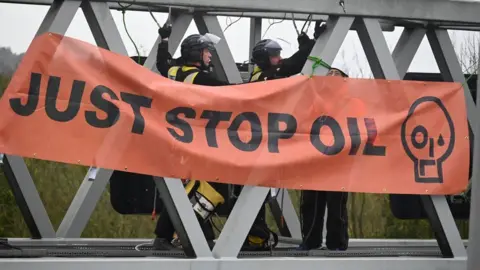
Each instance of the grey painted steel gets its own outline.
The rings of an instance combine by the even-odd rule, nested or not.
[[[173,13],[171,21],[172,25],[172,32],[168,40],[169,51],[172,56],[174,55],[182,40],[187,30],[190,25],[193,18],[192,14],[177,14]],[[157,72],[156,63],[157,51],[158,45],[161,40],[160,35],[156,40],[144,64],[144,66],[148,68],[153,71]]]
[[[27,226],[31,234],[32,238],[44,238],[55,237],[55,232],[47,212],[37,190],[34,182],[23,159],[20,156],[4,155],[2,159],[2,167],[10,187]]]
[[[301,226],[300,222],[299,217],[295,209],[288,190],[284,189],[280,189],[275,191],[281,193],[276,196],[276,200],[269,200],[269,205],[273,215],[275,219],[281,235],[286,236],[285,233],[287,232],[282,232],[282,225],[285,227],[285,231],[288,231],[288,236],[293,238],[302,238]],[[283,218],[284,224],[280,224],[282,220],[281,218],[283,214]],[[279,209],[278,213],[275,213],[274,209]]]
[[[45,238],[41,239],[21,238],[7,238],[8,242],[12,245],[22,247],[53,246],[94,246],[109,247],[132,246],[151,242],[151,239],[131,238]],[[403,248],[410,247],[422,248],[425,247],[438,247],[437,239],[356,239],[354,238],[349,240],[349,248],[372,248],[395,247]],[[279,236],[279,242],[281,243],[297,245],[301,243],[301,239]],[[468,240],[463,240],[463,245],[468,245]]]
[[[249,18],[266,18],[283,20],[287,21],[291,20],[290,12],[287,13],[266,11],[262,12],[255,12],[247,11],[239,12],[234,9],[216,8],[209,7],[207,8],[192,8],[169,5],[172,7],[183,12],[192,14],[194,11],[203,13],[214,16],[231,16]],[[392,17],[388,19],[380,19],[380,23],[383,31],[394,31],[395,26],[410,27],[420,27],[424,25],[422,21],[402,19]],[[444,29],[477,31],[480,30],[479,26],[472,26],[472,24],[467,22],[457,22],[447,21],[443,22],[437,21],[434,23],[439,27]],[[167,6],[146,4],[146,3],[139,4],[137,2],[129,6],[128,10],[133,11],[150,11],[167,13],[169,10]],[[11,3],[37,5],[51,5],[54,0],[0,0],[0,3]],[[309,14],[305,13],[296,13],[294,15],[297,20],[306,20]],[[122,9],[117,2],[109,2],[108,4],[111,9],[120,11]],[[327,19],[328,15],[317,15],[313,15],[313,20]]]
[[[90,218],[101,196],[107,185],[112,174],[112,170],[107,170],[99,169],[96,173],[96,177],[91,179],[90,173],[86,175],[67,211],[56,233],[57,237],[68,238],[80,237]]]
[[[208,245],[204,234],[196,217],[191,204],[188,198],[184,187],[180,179],[168,178],[154,177],[155,182],[161,197],[170,216],[182,244],[189,244],[184,252],[189,252],[193,251],[197,258],[212,258],[212,253]],[[186,254],[190,256],[191,254]]]
[[[323,34],[318,38],[314,47],[310,55],[315,56],[320,58],[327,63],[331,65],[333,62],[354,20],[354,17],[336,17],[330,16],[327,22],[328,26]],[[309,75],[312,73],[312,64],[308,59],[306,64],[302,70],[302,74]],[[319,66],[315,71],[315,75],[325,75],[328,71],[325,67]]]
[[[397,69],[389,50],[385,39],[377,20],[368,18],[361,18],[364,23],[364,27],[358,30],[358,34],[375,78],[398,80],[400,79]],[[423,204],[428,208],[427,212],[433,211],[434,215],[429,215],[429,218],[443,252],[445,256],[450,256],[450,254],[456,257],[465,257],[466,253],[458,230],[456,226],[451,212],[444,196],[429,196],[431,200],[431,204]]]
[[[453,259],[420,258],[400,257],[371,258],[269,258],[259,259],[255,258],[245,259],[230,258],[222,260],[207,259],[197,260],[188,259],[138,258],[98,258],[86,259],[60,258],[4,259],[0,259],[0,265],[1,269],[16,270],[32,269],[43,270],[82,270],[86,269],[93,270],[103,270],[107,269],[124,270],[138,269],[147,270],[209,270],[213,269],[220,270],[263,270],[267,269],[288,270],[301,268],[303,270],[329,270],[333,269],[352,270],[366,269],[411,270],[465,270],[466,264],[465,260]]]
[[[463,73],[450,37],[447,30],[440,29],[432,30],[427,30],[427,36],[439,69],[445,81],[458,82],[463,85],[466,102],[468,120],[471,126],[471,127],[476,127],[479,120],[475,104],[469,88],[465,82],[465,78]],[[477,135],[475,128],[471,130]]]
[[[92,32],[94,38],[98,46],[116,53],[124,55],[128,55],[126,48],[110,11],[107,4],[102,2],[84,1],[82,4],[82,9],[88,24]]]
[[[358,20],[364,22],[362,26],[357,31],[358,35],[363,47],[373,74],[375,78],[395,80],[401,79],[397,70],[384,36],[376,19],[365,18]]]
[[[63,257],[67,256],[73,258],[112,257],[146,257],[169,258],[187,258],[184,252],[180,249],[172,250],[155,250],[150,246],[143,246],[136,249],[135,246],[119,247],[105,246],[85,246],[81,247],[77,246],[68,246],[46,247],[39,246],[35,247],[22,247],[22,251],[16,250],[0,250],[0,258],[4,258],[21,257],[25,258],[32,257]],[[342,252],[316,249],[308,251],[302,251],[289,248],[279,248],[271,251],[241,252],[238,256],[239,259],[257,258],[260,256],[266,258],[290,258],[307,257],[311,258],[320,257],[353,258],[376,257],[390,257],[399,256],[415,258],[416,257],[439,258],[442,256],[439,247],[413,247],[411,246],[402,248],[394,247],[379,248],[375,249],[351,248],[347,251]]]
[[[404,24],[415,24],[424,21],[433,21],[440,25],[457,25],[480,24],[480,19],[476,16],[478,7],[475,2],[460,1],[428,0],[428,6],[422,1],[407,0],[399,2],[395,0],[349,0],[345,1],[346,15],[384,18],[388,20],[398,20]],[[312,14],[335,15],[340,16],[345,14],[337,1],[325,1],[320,5],[314,0],[302,0],[296,1],[294,6],[284,0],[272,2],[268,1],[259,2],[254,0],[243,1],[227,0],[203,0],[199,1],[187,0],[125,0],[119,2],[133,4],[129,9],[147,11],[147,6],[152,6],[152,10],[159,11],[167,11],[166,5],[187,10],[204,12],[209,11],[216,15],[235,16],[244,12],[244,17],[261,17],[261,12],[268,12],[264,17],[281,19],[284,12],[297,14]],[[0,0],[0,2],[45,5],[50,5],[53,0]],[[122,9],[115,1],[110,1],[109,6],[115,9]]]
[[[439,246],[444,256],[449,255],[458,258],[462,257],[466,258],[468,256],[459,231],[449,207],[445,196],[422,196],[423,205],[427,207],[426,212],[429,217],[432,228],[435,233],[436,237],[439,242]],[[433,210],[435,215],[432,219],[429,209]],[[426,205],[425,201],[427,199],[431,200],[432,208],[429,201]]]
[[[215,258],[237,257],[242,245],[246,238],[249,231],[253,224],[254,220],[258,213],[270,189],[265,187],[248,186],[244,186],[224,226],[212,251]]]
[[[46,32],[52,32],[60,34],[65,34],[72,21],[82,2],[83,1],[54,1],[49,9],[36,34],[36,36],[40,35]]]
[[[193,19],[193,15],[189,14],[179,14],[173,13],[172,15],[173,17],[172,32],[169,38],[169,51],[171,55],[174,55],[178,47],[179,47],[184,36]]]
[[[281,196],[277,197],[277,202],[281,207],[286,225],[287,225],[291,235],[291,237],[297,238],[301,238],[302,237],[301,226],[300,220],[296,210],[295,209],[289,193],[288,194],[288,190],[285,190],[285,194],[283,198],[283,201],[281,201]]]
[[[425,1],[407,0],[349,0],[345,2],[347,16],[354,16],[407,19],[422,21],[434,21],[445,22],[452,21],[465,23],[480,24],[480,17],[478,17],[479,8],[477,3],[471,2],[448,1],[442,0],[428,0],[428,6],[426,6]],[[232,0],[123,0],[120,2],[139,4],[153,4],[190,7],[194,8],[225,9],[230,10],[235,9],[243,11],[265,11],[295,13],[318,14],[343,16],[345,14],[338,1],[323,1],[320,5],[317,0],[298,0],[293,3],[285,0],[268,1],[246,0],[242,1]]]
[[[243,81],[240,74],[228,45],[217,17],[215,16],[203,16],[199,14],[194,16],[194,20],[201,34],[210,33],[214,34],[221,38],[220,42],[216,46],[215,52],[212,53],[212,63],[214,67],[214,71],[218,78],[227,81],[231,83],[242,83]]]
[[[480,138],[476,135],[475,138],[472,164],[471,193],[469,228],[469,247],[467,250],[468,255],[467,270],[476,270],[480,264],[480,247],[480,232],[478,228],[480,228],[480,154]],[[478,124],[473,128],[477,130],[476,134],[480,134],[480,124]],[[477,93],[476,100],[476,104],[480,104],[480,95]],[[477,89],[480,89],[480,79],[477,78]],[[477,75],[480,68],[480,59],[477,59],[478,63]],[[480,113],[480,109],[477,106],[477,117]]]
[[[250,21],[250,27],[249,48],[249,62],[252,57],[252,52],[254,47],[256,43],[260,41],[262,36],[262,18],[251,18]],[[250,74],[253,70],[253,64],[249,64],[249,72]]]
[[[221,16],[228,16],[246,18],[253,18],[274,19],[288,21],[292,20],[292,13],[261,12],[244,12],[214,11],[210,11],[206,13],[210,15]],[[395,30],[396,23],[391,20],[380,20],[381,27],[383,31],[391,32]],[[310,14],[294,14],[295,21],[299,22],[303,22],[307,20]],[[310,19],[312,21],[316,21],[321,20],[325,21],[328,19],[328,15],[312,15]],[[356,30],[355,23],[350,30]],[[401,24],[400,22],[396,24]]]
[[[95,168],[91,167],[89,172],[85,177],[57,231],[57,237],[80,237],[86,225],[110,179],[113,171],[100,168]],[[90,29],[98,46],[123,55],[128,55],[127,51],[125,47],[107,4],[100,2],[96,2],[84,1],[81,6]],[[108,148],[113,146],[110,142],[106,142],[98,152],[98,155],[105,155],[109,150]],[[107,135],[107,138],[113,140],[116,135],[114,133]],[[95,176],[91,177],[92,170],[95,170]]]
[[[367,248],[375,248],[398,247],[413,247],[411,246],[420,247],[438,247],[438,241],[435,239],[349,239],[349,248],[360,248],[358,247]],[[279,236],[279,243],[298,245],[302,243],[302,238],[294,238]],[[463,244],[466,245],[468,244],[468,240],[462,240]]]
[[[425,37],[426,29],[422,28],[405,28],[402,33],[400,37],[392,54],[399,76],[399,78],[403,79],[408,70],[415,55],[424,37]]]

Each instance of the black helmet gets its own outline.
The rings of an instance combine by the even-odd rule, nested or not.
[[[279,43],[273,40],[269,39],[265,39],[258,42],[253,49],[252,54],[252,59],[251,61],[262,69],[268,69],[270,66],[270,57],[275,56],[279,56],[282,49],[282,48]]]
[[[215,45],[219,42],[220,38],[212,34],[208,33],[204,35],[196,34],[191,35],[184,39],[181,45],[181,56],[185,62],[203,62],[202,55],[203,49],[207,48],[212,51],[215,50]]]

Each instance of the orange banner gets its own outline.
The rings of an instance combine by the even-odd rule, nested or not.
[[[464,190],[468,182],[469,148],[468,129],[463,89],[459,83],[398,81],[297,76],[285,79],[232,86],[212,87],[185,84],[167,79],[137,64],[128,58],[75,39],[49,33],[36,38],[31,45],[0,102],[0,153],[167,177],[190,178],[226,183],[300,189],[380,193],[437,194],[455,194]]]

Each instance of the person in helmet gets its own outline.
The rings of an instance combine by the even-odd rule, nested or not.
[[[184,39],[181,45],[181,57],[173,60],[171,55],[168,51],[168,39],[171,33],[171,27],[166,25],[158,30],[162,39],[158,46],[156,66],[161,75],[176,81],[181,81],[193,84],[211,86],[218,86],[229,85],[229,83],[218,79],[211,75],[210,70],[211,53],[218,42],[219,38],[213,35],[209,34],[202,35],[196,34],[191,35]],[[175,229],[170,219],[165,206],[161,211],[160,218],[155,229],[155,233],[157,237],[154,242],[154,249],[168,250],[175,247],[171,244]],[[254,243],[251,246],[248,241],[241,250],[255,250],[265,247],[264,240],[269,238],[271,232],[264,221],[265,217],[265,209],[263,207],[261,212],[255,221],[249,234]],[[212,248],[214,236],[210,222],[201,221],[201,225],[208,242]]]
[[[185,38],[181,44],[181,57],[174,60],[168,50],[168,39],[171,33],[171,25],[166,24],[157,31],[162,39],[158,46],[156,64],[156,66],[161,75],[176,81],[199,85],[214,86],[218,86],[229,85],[229,83],[218,79],[213,76],[210,71],[212,53],[215,49],[215,45],[219,42],[220,38],[212,34],[198,35],[200,34],[193,34]],[[167,210],[164,206],[160,211],[160,216],[155,229],[155,233],[156,237],[153,244],[154,248],[158,250],[169,250],[175,248],[172,242],[174,236],[175,230],[174,226],[168,214]],[[200,225],[211,248],[215,245],[213,241],[214,235],[212,224],[208,221],[199,219]]]
[[[288,77],[300,73],[315,43],[315,40],[323,33],[326,28],[326,24],[322,24],[322,21],[317,21],[315,27],[314,40],[309,38],[308,35],[302,32],[297,39],[299,46],[299,50],[290,57],[284,59],[280,56],[282,49],[279,43],[271,39],[264,39],[258,42],[254,47],[252,51],[252,57],[251,62],[255,65],[250,77],[250,82],[269,80]]]
[[[252,57],[251,62],[255,65],[253,71],[250,75],[250,82],[262,81],[283,78],[291,76],[301,72],[312,49],[316,41],[310,39],[304,32],[298,36],[297,40],[299,44],[299,50],[289,58],[284,59],[280,56],[282,49],[279,43],[271,39],[264,39],[258,42],[254,47],[252,51]],[[263,250],[269,248],[265,243],[271,233],[275,238],[275,234],[270,231],[266,222],[266,213],[265,204],[260,208],[253,225],[245,241],[243,248],[245,250]],[[315,39],[319,37],[321,33],[325,30],[326,26],[321,24],[321,22],[317,22],[315,26]],[[242,187],[238,187],[234,192],[238,195],[240,194]]]
[[[304,238],[300,249],[306,250],[322,248],[324,218],[325,212],[325,208],[327,208],[327,223],[326,248],[330,250],[347,250],[349,240],[348,227],[348,215],[347,208],[348,192],[321,191],[303,190],[300,211],[303,218],[302,227],[302,231]],[[332,68],[328,71],[327,76],[338,76],[348,78],[348,74],[337,68]],[[348,105],[358,107],[356,103],[352,100]],[[347,106],[342,102],[342,107]]]
[[[156,66],[161,75],[176,81],[181,81],[187,83],[210,86],[218,86],[229,85],[229,83],[218,79],[213,76],[210,71],[212,53],[215,49],[215,45],[220,41],[219,37],[208,33],[204,35],[197,34],[193,34],[185,38],[181,44],[181,57],[174,60],[168,50],[168,39],[171,33],[171,25],[166,25],[158,30],[162,39],[158,46]]]

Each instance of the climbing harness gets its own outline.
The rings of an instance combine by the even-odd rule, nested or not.
[[[321,66],[327,69],[331,69],[331,66],[320,58],[313,56],[308,56],[307,60],[313,61],[311,75],[310,73],[310,78],[313,77],[315,70],[320,66]]]

